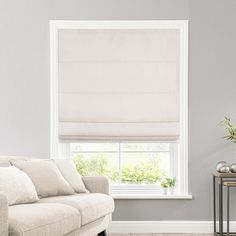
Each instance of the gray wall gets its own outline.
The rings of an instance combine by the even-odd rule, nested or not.
[[[211,220],[211,173],[217,161],[223,159],[230,161],[236,161],[236,147],[227,143],[221,139],[222,131],[217,125],[224,115],[229,115],[236,121],[236,111],[235,107],[236,99],[236,0],[230,0],[101,0],[14,0],[1,0],[0,17],[0,154],[26,155],[34,157],[45,158],[49,156],[50,105],[49,50],[49,19],[68,19],[72,20],[85,19],[124,19],[128,20],[161,19],[190,19],[189,80],[189,186],[194,198],[193,200],[117,200],[114,220]],[[232,205],[234,210],[236,205]]]

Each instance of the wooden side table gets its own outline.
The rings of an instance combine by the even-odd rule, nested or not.
[[[214,172],[212,173],[213,177],[213,207],[214,227],[214,235],[220,236],[227,235],[236,235],[236,233],[234,232],[229,233],[229,193],[230,195],[229,188],[232,187],[236,187],[236,173],[224,173]],[[223,232],[223,186],[227,186],[227,232]],[[216,210],[217,206],[216,199],[216,186],[218,186],[218,197],[219,219],[219,230],[217,233],[216,224]]]

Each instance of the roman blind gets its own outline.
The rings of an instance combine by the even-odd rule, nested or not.
[[[59,90],[59,137],[61,141],[106,140],[112,141],[123,140],[153,140],[162,141],[177,140],[179,136],[179,96],[180,32],[176,29],[60,29],[58,45],[59,53],[58,60]]]

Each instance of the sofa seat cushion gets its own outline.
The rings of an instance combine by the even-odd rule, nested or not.
[[[83,193],[85,194],[81,194],[66,196],[61,196],[46,198],[40,200],[39,203],[60,203],[68,205],[75,208],[80,212],[82,225],[84,225],[92,222],[113,212],[114,210],[114,201],[112,197],[104,194],[96,193],[89,193],[87,194]]]
[[[49,203],[41,204],[36,203],[34,204],[28,204],[16,205],[9,207],[9,235],[12,236],[59,236],[66,234],[77,229],[81,226],[81,220],[80,213],[75,209],[69,206],[62,204],[53,203]]]

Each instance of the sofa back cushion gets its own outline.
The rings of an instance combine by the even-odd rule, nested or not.
[[[41,198],[45,197],[61,195],[69,195],[74,194],[74,190],[73,189],[69,184],[63,177],[59,170],[53,161],[49,160],[35,159],[25,160],[15,160],[11,161],[12,165],[13,165],[25,172],[31,179],[33,183],[34,184],[39,197]]]
[[[9,166],[11,167],[0,167],[0,192],[4,192],[2,193],[7,196],[8,201],[8,205],[22,204],[27,203],[31,203],[35,202],[39,200],[37,194],[36,190],[30,178],[22,171],[13,166]]]
[[[28,157],[20,156],[10,156],[2,155],[4,156],[0,156],[0,167],[6,167],[11,166],[11,165],[10,161],[13,160],[26,160],[30,159]]]
[[[84,193],[88,192],[86,189],[81,177],[76,168],[76,166],[73,160],[69,159],[67,160],[54,160],[61,173],[68,183],[71,185],[75,192],[80,193]]]

